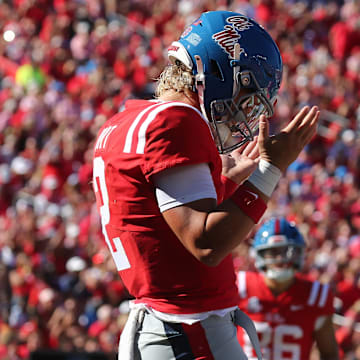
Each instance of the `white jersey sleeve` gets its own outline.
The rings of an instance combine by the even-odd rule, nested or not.
[[[163,171],[153,176],[153,180],[156,188],[156,197],[161,213],[169,209],[186,204],[199,199],[210,198],[217,199],[217,195],[208,164],[204,163],[194,164],[174,167]]]

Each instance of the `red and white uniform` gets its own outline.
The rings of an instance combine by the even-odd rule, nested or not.
[[[249,272],[238,272],[238,281],[239,291],[241,299],[238,306],[253,320],[257,330],[264,360],[309,360],[313,341],[313,335],[317,321],[321,317],[328,316],[333,313],[333,296],[328,284],[321,284],[317,281],[313,282],[297,277],[291,288],[275,297],[268,287],[261,273]],[[238,337],[241,345],[249,359],[257,359],[247,336],[241,328],[238,328]]]
[[[156,199],[152,175],[176,166],[205,163],[209,165],[217,194],[218,203],[222,201],[223,188],[221,184],[221,160],[211,134],[208,124],[198,110],[186,104],[175,102],[159,102],[139,100],[131,100],[126,103],[124,110],[106,122],[100,130],[95,146],[93,180],[97,203],[101,216],[104,236],[115,261],[120,275],[129,292],[140,302],[144,303],[158,311],[174,314],[192,314],[236,306],[239,300],[232,260],[230,255],[217,267],[206,267],[188,252],[168,226],[160,212]]]

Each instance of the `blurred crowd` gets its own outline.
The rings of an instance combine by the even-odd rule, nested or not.
[[[103,239],[91,184],[92,170],[91,159],[95,135],[106,119],[118,112],[128,98],[152,98],[155,80],[166,63],[166,49],[181,33],[182,29],[204,11],[226,9],[246,14],[261,23],[277,41],[284,60],[284,76],[274,119],[271,124],[273,132],[289,120],[300,106],[317,104],[322,111],[319,134],[289,169],[279,184],[265,216],[285,215],[297,223],[307,240],[308,250],[305,271],[309,277],[331,284],[336,296],[334,320],[343,360],[360,359],[360,52],[360,1],[272,0],[198,0],[195,6],[192,0],[72,0],[0,0],[0,348],[0,359],[27,359],[32,351],[43,349],[56,349],[67,351],[103,352],[114,358],[120,334],[127,316],[129,295],[121,282]],[[234,252],[235,265],[241,269],[254,268],[248,256],[251,239]]]

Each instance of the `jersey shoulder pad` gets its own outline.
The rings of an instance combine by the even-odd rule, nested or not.
[[[208,123],[198,110],[191,106],[183,103],[171,102],[159,106],[149,113],[142,133],[138,144],[139,153],[143,153],[145,158],[144,167],[144,173],[148,177],[167,168],[182,164],[203,163],[201,162],[211,163],[214,156],[214,148],[217,152]]]

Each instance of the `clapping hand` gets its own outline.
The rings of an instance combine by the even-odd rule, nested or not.
[[[255,137],[253,141],[248,142],[237,149],[232,151],[230,155],[221,155],[222,161],[222,175],[230,179],[238,184],[242,184],[252,173],[256,169],[259,159],[260,159],[259,154],[258,137]]]
[[[282,172],[286,171],[287,167],[295,160],[303,149],[310,141],[316,133],[319,116],[320,112],[317,106],[313,106],[310,110],[309,106],[304,106],[297,114],[278,134],[269,136],[269,123],[265,116],[260,117],[258,144],[259,148],[260,158],[265,160],[279,168]]]

